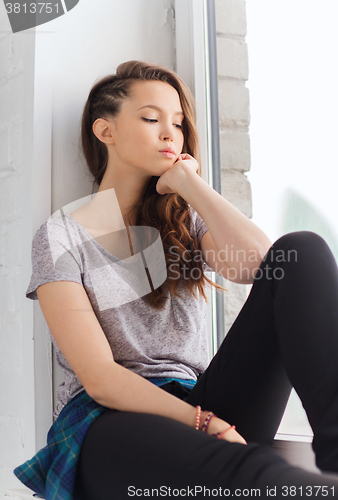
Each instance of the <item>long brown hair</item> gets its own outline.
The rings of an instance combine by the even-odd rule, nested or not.
[[[182,125],[184,140],[182,153],[187,153],[194,157],[200,165],[196,174],[201,175],[201,165],[196,122],[196,115],[194,98],[190,90],[177,74],[163,67],[140,61],[129,61],[119,65],[115,74],[109,75],[102,78],[94,84],[90,92],[83,110],[81,130],[82,149],[90,171],[94,177],[92,194],[102,180],[108,164],[108,151],[106,145],[97,138],[92,129],[93,123],[99,118],[110,118],[118,115],[124,99],[129,98],[131,91],[131,87],[136,81],[155,80],[165,82],[171,85],[178,92],[182,109],[184,114]],[[188,259],[184,258],[184,253],[188,248],[193,256],[201,254],[201,249],[196,239],[190,235],[190,216],[188,203],[176,193],[160,195],[155,189],[159,176],[152,176],[145,187],[142,202],[138,205],[133,207],[129,214],[129,220],[134,220],[136,226],[150,226],[156,228],[160,233],[165,255],[167,270],[167,278],[163,284],[143,298],[155,309],[163,308],[165,303],[168,298],[167,291],[179,297],[178,286],[183,284],[196,299],[195,286],[207,302],[204,287],[205,281],[217,288],[225,289],[209,279],[204,273],[202,259]],[[197,276],[193,270],[198,269]]]

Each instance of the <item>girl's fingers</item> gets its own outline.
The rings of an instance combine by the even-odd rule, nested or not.
[[[192,160],[196,161],[196,164],[197,162],[195,158],[189,154],[187,153],[181,153],[180,155],[180,159],[183,160]]]
[[[232,429],[230,429],[229,432],[225,433],[221,438],[230,442],[235,442],[246,445],[247,443],[243,437],[236,431]]]
[[[182,161],[187,160],[191,160],[193,163],[193,167],[195,170],[196,172],[198,169],[198,163],[194,157],[187,153],[181,153],[177,159],[175,163],[182,160]]]

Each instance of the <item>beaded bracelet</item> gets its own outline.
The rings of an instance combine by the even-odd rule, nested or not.
[[[198,430],[199,430],[200,425],[201,413],[201,406],[196,406],[196,412],[195,429]]]
[[[210,412],[205,419],[200,431],[208,433],[207,432],[207,430],[210,422],[213,417],[217,417],[216,416],[214,413]]]
[[[231,426],[225,430],[225,431],[214,434],[212,435],[219,439],[227,432],[231,429],[236,429],[236,427],[237,426],[233,425]]]

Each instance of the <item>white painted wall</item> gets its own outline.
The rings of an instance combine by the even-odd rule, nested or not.
[[[0,498],[6,487],[21,484],[11,472],[14,467],[29,457],[35,451],[34,353],[33,330],[33,307],[28,302],[24,294],[30,275],[30,246],[32,238],[33,200],[34,180],[32,176],[33,152],[33,111],[34,105],[33,92],[34,60],[32,56],[35,46],[35,38],[29,34],[17,36],[12,35],[4,4],[0,3],[0,10]]]
[[[175,62],[173,22],[170,0],[130,0],[122,2],[117,0],[96,4],[88,0],[81,0],[77,6],[65,16],[60,17],[52,22],[45,25],[45,29],[52,30],[52,34],[42,37],[50,44],[54,70],[53,83],[53,114],[52,197],[52,212],[72,201],[89,194],[91,186],[83,159],[79,157],[79,134],[82,109],[92,84],[104,75],[115,72],[117,66],[122,62],[133,59],[139,59],[164,65],[174,70]]]

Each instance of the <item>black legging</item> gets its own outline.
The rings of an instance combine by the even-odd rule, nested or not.
[[[292,385],[301,399],[314,433],[313,445],[317,466],[323,470],[338,472],[338,274],[336,261],[324,240],[313,232],[304,232],[286,234],[275,242],[263,260],[248,298],[217,353],[190,393],[175,383],[163,387],[194,406],[201,405],[203,410],[210,410],[231,424],[235,424],[238,431],[248,441],[246,445],[219,440],[173,419],[147,414],[110,410],[98,417],[89,429],[82,447],[77,471],[76,490],[83,500],[118,500],[164,496],[182,498],[193,496],[203,498],[218,496],[283,498],[332,498],[338,496],[338,474],[315,474],[290,465],[275,453],[267,444],[273,440],[285,408]]]

